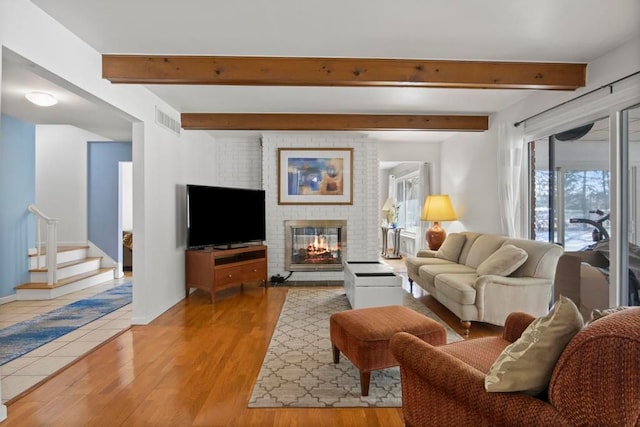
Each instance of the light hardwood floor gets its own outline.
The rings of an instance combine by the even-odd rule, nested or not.
[[[270,287],[246,286],[242,293],[238,287],[217,293],[215,304],[210,304],[205,293],[196,290],[188,299],[180,302],[148,325],[132,327],[20,397],[8,402],[8,419],[2,426],[243,426],[403,426],[401,408],[360,408],[326,409],[311,408],[249,409],[247,403],[287,292],[287,287]],[[460,333],[459,321],[438,303],[414,287],[414,294]],[[471,337],[501,334],[501,328],[473,324]],[[408,291],[408,283],[405,276],[404,285]]]

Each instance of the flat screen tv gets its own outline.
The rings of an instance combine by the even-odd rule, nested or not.
[[[229,248],[247,243],[262,242],[266,239],[265,212],[265,190],[187,184],[187,248],[220,247]]]

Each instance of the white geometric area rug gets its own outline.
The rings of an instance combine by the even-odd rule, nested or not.
[[[361,397],[359,371],[344,355],[340,354],[340,363],[334,365],[329,334],[329,318],[332,313],[351,309],[343,288],[294,288],[288,290],[287,296],[255,385],[248,406],[252,408],[279,407],[398,407],[402,406],[399,366],[371,372],[369,396]],[[458,341],[463,338],[445,324],[439,317],[406,292],[403,304],[441,323],[447,328],[448,342]]]

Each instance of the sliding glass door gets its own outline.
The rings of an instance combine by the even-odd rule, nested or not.
[[[610,209],[609,132],[608,119],[602,119],[597,121],[534,141],[529,144],[529,156],[531,164],[531,185],[530,189],[532,210],[531,225],[531,236],[537,240],[556,242],[564,246],[567,251],[581,250],[609,237],[610,223],[608,216]]]
[[[530,234],[533,239],[554,242],[564,246],[565,251],[577,251],[596,250],[604,254],[610,261],[611,278],[615,278],[615,284],[610,293],[611,305],[640,305],[640,231],[638,222],[640,178],[638,172],[640,164],[640,105],[616,112],[615,116],[607,117],[533,141],[528,144],[529,160],[529,185],[530,205],[529,222]],[[612,175],[611,164],[620,172]],[[612,222],[615,217],[619,229],[615,229]],[[616,239],[611,239],[612,233],[616,233]]]
[[[620,136],[620,160],[621,166],[627,173],[621,175],[621,192],[629,196],[621,199],[621,230],[620,234],[621,258],[620,266],[621,270],[620,290],[622,304],[640,306],[640,244],[638,216],[640,209],[640,183],[637,169],[640,165],[640,104],[619,113],[618,121],[619,125],[618,132]],[[623,273],[628,271],[628,275]]]

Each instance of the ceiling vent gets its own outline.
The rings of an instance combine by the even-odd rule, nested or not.
[[[156,123],[162,126],[176,134],[180,135],[181,124],[179,120],[171,116],[156,106],[155,113]]]

